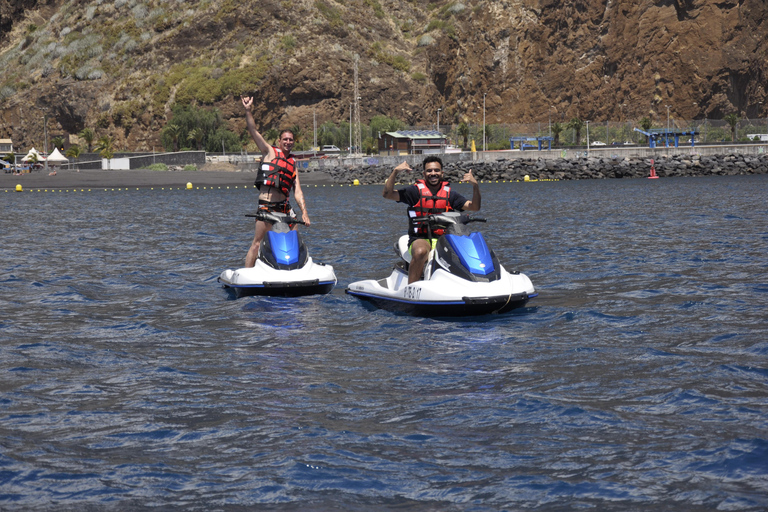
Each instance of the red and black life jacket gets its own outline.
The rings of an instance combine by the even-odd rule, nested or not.
[[[408,212],[409,218],[413,218],[424,217],[432,214],[441,213],[454,210],[449,203],[450,189],[450,184],[446,181],[441,182],[440,189],[433,196],[424,179],[415,182],[420,194],[420,200],[413,206],[408,208]],[[429,236],[428,229],[424,225],[411,222],[411,236]],[[441,228],[432,230],[432,235],[435,237],[443,235],[445,230]]]
[[[296,164],[293,156],[286,157],[284,152],[281,149],[274,147],[276,155],[274,160],[270,162],[261,161],[255,184],[260,190],[262,185],[274,187],[280,190],[287,199],[295,181],[296,175]]]

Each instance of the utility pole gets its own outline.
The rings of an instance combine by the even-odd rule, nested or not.
[[[483,152],[487,151],[486,150],[486,94],[488,93],[484,93],[483,98]]]
[[[47,174],[48,170],[48,142],[47,123],[48,115],[44,113],[44,150],[46,155],[45,160],[45,171]]]
[[[360,99],[358,85],[358,67],[359,55],[355,54],[354,61],[354,103],[355,107],[354,132],[354,142],[356,150],[355,151],[356,154],[361,154],[362,149],[361,138],[360,113],[360,108],[359,101]]]

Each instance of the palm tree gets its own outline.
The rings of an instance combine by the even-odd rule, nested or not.
[[[294,136],[294,142],[295,146],[299,148],[303,148],[303,137],[304,135],[301,129],[298,125],[293,125],[290,129]]]
[[[107,159],[108,163],[108,168],[109,170],[110,162],[114,155],[113,148],[113,140],[108,136],[104,136],[99,139],[96,149],[99,153],[102,158]]]
[[[554,141],[553,141],[555,146],[559,145],[560,140],[559,142],[560,133],[564,130],[564,126],[558,122],[556,122],[551,126],[551,130],[554,137]]]
[[[199,152],[201,145],[202,141],[205,135],[205,134],[201,128],[197,127],[188,132],[187,139],[190,142],[196,142],[196,148]]]
[[[78,145],[74,144],[76,145],[71,145],[67,150],[65,154],[66,157],[70,158],[74,158],[76,163],[81,153],[81,149]]]
[[[466,122],[462,121],[457,128],[457,132],[459,136],[463,138],[463,149],[467,149],[468,145],[468,141],[470,132],[469,126]]]
[[[584,126],[584,122],[578,118],[574,117],[568,122],[567,127],[573,129],[575,132],[575,143],[580,146],[581,140],[581,131]]]
[[[64,143],[64,137],[60,136],[56,136],[51,139],[52,145],[56,148],[63,149]]]
[[[32,153],[28,162],[30,164],[30,172],[33,167],[39,162],[39,158],[37,153]]]
[[[179,149],[178,141],[181,134],[181,127],[176,124],[166,125],[165,130],[171,138],[173,146],[173,151],[178,153]]]
[[[82,138],[86,142],[88,150],[87,152],[90,153],[92,152],[92,147],[93,141],[97,138],[95,133],[91,128],[87,128],[87,127],[79,132],[78,137]]]
[[[274,144],[276,141],[279,135],[278,130],[274,128],[270,128],[265,131],[263,135],[265,140],[270,144]]]
[[[732,142],[735,142],[736,136],[736,129],[737,125],[740,120],[740,116],[736,113],[730,113],[725,116],[724,119],[729,125],[731,129]]]

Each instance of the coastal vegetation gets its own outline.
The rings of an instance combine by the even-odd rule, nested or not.
[[[234,133],[225,126],[220,112],[217,108],[209,109],[190,104],[183,104],[177,103],[172,110],[172,114],[169,123],[161,131],[161,142],[166,151],[176,151],[188,149],[203,149],[209,152],[217,152],[221,151],[238,152],[242,149],[241,135]]]
[[[731,131],[731,140],[735,142],[736,138],[736,128],[740,118],[737,113],[728,113],[724,118],[730,127]]]
[[[73,158],[77,163],[77,161],[80,156],[82,152],[80,147],[76,144],[73,144],[66,150],[65,155],[68,158]]]

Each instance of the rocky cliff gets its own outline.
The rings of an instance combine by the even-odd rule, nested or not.
[[[354,97],[354,63],[357,59],[361,122],[367,123],[375,114],[398,118],[412,125],[433,125],[438,108],[444,123],[482,122],[484,100],[487,123],[547,122],[577,117],[594,121],[666,117],[668,105],[672,118],[718,118],[730,112],[752,117],[768,117],[767,4],[762,0],[575,0],[437,1],[428,4],[402,0],[260,0],[204,0],[196,3],[173,0],[0,0],[0,137],[12,137],[17,147],[43,146],[43,119],[47,116],[49,133],[75,134],[87,126],[114,138],[119,149],[146,150],[160,147],[159,132],[171,116],[171,108],[177,103],[216,107],[231,130],[242,133],[244,122],[237,94],[255,93],[255,114],[262,128],[298,125],[310,133],[315,123],[348,121]]]

